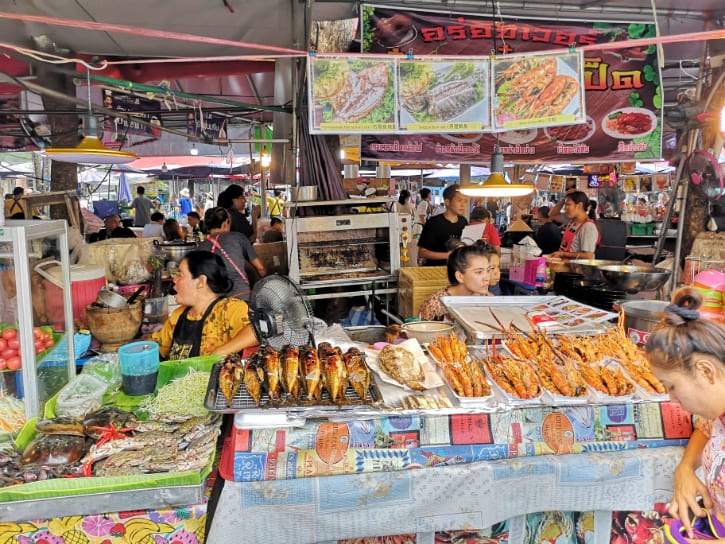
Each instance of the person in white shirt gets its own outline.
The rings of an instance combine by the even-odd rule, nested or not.
[[[159,212],[155,212],[151,214],[151,221],[144,226],[143,231],[143,238],[153,237],[164,238],[163,229],[163,225],[165,221],[164,213]]]

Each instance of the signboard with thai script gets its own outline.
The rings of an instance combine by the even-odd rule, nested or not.
[[[655,45],[632,48],[624,46],[620,49],[587,49],[583,55],[583,83],[587,116],[582,123],[544,127],[503,126],[497,134],[465,133],[386,135],[377,133],[362,135],[361,154],[363,159],[394,161],[487,164],[494,146],[499,143],[507,161],[530,162],[607,162],[657,159],[661,157],[661,111],[662,101],[657,53]],[[539,52],[556,53],[557,47],[565,54],[572,44],[588,46],[655,36],[654,24],[596,23],[515,19],[502,22],[472,15],[410,11],[366,5],[363,9],[362,33],[363,51],[373,53],[410,54],[420,56],[439,55],[448,59],[457,56],[488,56],[493,49],[498,56]]]

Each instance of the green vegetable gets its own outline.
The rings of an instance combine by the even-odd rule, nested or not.
[[[449,81],[458,75],[460,79],[464,79],[472,75],[475,69],[475,64],[471,62],[456,62],[453,67],[444,78],[444,81]]]

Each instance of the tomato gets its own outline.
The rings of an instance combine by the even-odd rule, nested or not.
[[[42,352],[46,349],[42,341],[38,339],[34,342],[35,352],[36,355]]]
[[[7,341],[3,338],[0,337],[0,352],[8,348],[7,343]]]
[[[35,339],[39,339],[43,331],[40,327],[34,327],[33,329],[34,337]]]
[[[50,333],[46,331],[42,331],[41,334],[40,339],[44,342],[45,342],[49,339],[53,340],[52,339],[52,337]]]
[[[7,368],[10,370],[19,370],[21,367],[21,358],[18,356],[17,356],[7,359]]]
[[[51,347],[55,345],[54,340],[51,338],[48,339],[43,341],[43,344],[46,349]]]
[[[7,367],[7,363],[5,359],[4,358],[0,358],[0,371],[5,370]]]
[[[13,339],[17,338],[17,330],[13,328],[7,328],[3,330],[1,334],[2,338],[7,339],[5,340]]]
[[[7,347],[10,349],[18,350],[19,352],[20,346],[20,341],[16,338],[11,339],[7,340]]]
[[[18,354],[16,350],[8,349],[4,350],[0,352],[0,357],[7,360],[11,358],[12,357],[19,355]]]

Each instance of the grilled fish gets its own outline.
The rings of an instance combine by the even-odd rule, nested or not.
[[[259,351],[260,360],[266,373],[266,381],[265,379],[266,388],[271,400],[276,401],[280,400],[281,394],[281,366],[278,352],[273,348],[269,346],[262,346]]]
[[[308,345],[300,347],[300,365],[302,377],[302,384],[305,391],[307,400],[320,400],[321,392],[321,387],[322,371],[320,362],[318,358],[318,351],[313,347]]]
[[[241,384],[244,371],[243,363],[237,354],[229,355],[223,360],[219,373],[219,387],[226,400],[227,407],[231,407],[233,399]]]
[[[282,376],[282,388],[286,393],[295,399],[299,397],[299,379],[300,363],[299,356],[300,350],[292,346],[288,345],[283,347],[280,353]]]
[[[347,387],[347,369],[341,351],[336,347],[324,347],[319,351],[322,368],[323,382],[333,402],[343,398]]]
[[[361,400],[365,400],[370,384],[371,376],[370,371],[365,362],[364,354],[358,348],[352,347],[344,354],[344,359],[348,376],[348,381]]]
[[[259,406],[262,389],[262,384],[264,376],[264,372],[261,368],[255,356],[248,358],[244,371],[244,383],[247,390],[256,405]]]
[[[379,356],[380,367],[395,380],[413,390],[422,391],[426,388],[422,385],[425,380],[425,373],[419,361],[417,361],[411,352],[397,346],[389,345],[384,347]]]

